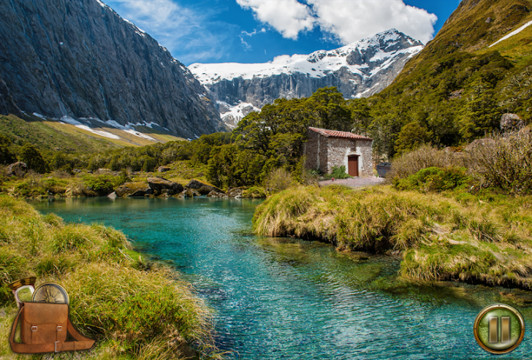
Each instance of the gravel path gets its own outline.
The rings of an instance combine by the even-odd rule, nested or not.
[[[360,187],[371,186],[383,183],[385,180],[384,178],[374,177],[353,177],[355,178],[344,179],[330,180],[320,181],[319,184],[321,186],[325,186],[333,184],[339,185],[343,185],[355,188]]]

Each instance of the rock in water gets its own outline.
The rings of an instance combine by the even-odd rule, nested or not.
[[[151,195],[153,192],[152,188],[148,184],[139,182],[127,182],[115,189],[115,192],[118,197],[131,197]]]
[[[28,113],[36,113],[53,118],[71,117],[81,122],[110,121],[107,125],[143,124],[149,126],[157,126],[179,136],[191,138],[225,129],[212,102],[205,95],[207,91],[194,77],[189,70],[151,37],[98,0],[42,0],[38,1],[12,0],[0,2],[0,92],[0,113],[13,113],[17,108]]]
[[[198,180],[194,179],[193,178],[184,188],[196,190],[199,194],[203,195],[207,195],[213,193],[217,193],[221,195],[225,194],[222,190],[212,185],[204,183]]]
[[[182,185],[160,177],[150,177],[147,179],[149,187],[153,190],[153,194],[157,196],[160,195],[174,195],[183,192],[183,187]]]

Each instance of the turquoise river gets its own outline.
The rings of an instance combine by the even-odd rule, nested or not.
[[[140,251],[169,262],[179,270],[214,311],[217,346],[231,359],[511,359],[532,359],[532,303],[530,294],[508,289],[452,284],[425,286],[408,285],[394,278],[400,259],[341,253],[325,244],[294,239],[259,238],[251,234],[251,218],[258,202],[245,200],[181,199],[116,199],[99,198],[33,203],[43,213],[54,212],[69,222],[102,223],[123,231]],[[490,355],[477,345],[473,336],[473,325],[476,315],[483,307],[502,301],[515,305],[524,315],[528,327],[522,345],[512,353],[501,356]]]

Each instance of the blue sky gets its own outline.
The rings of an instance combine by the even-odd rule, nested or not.
[[[395,28],[425,43],[433,38],[445,21],[459,4],[461,0],[102,0],[125,18],[130,20],[157,40],[171,52],[174,57],[187,65],[194,63],[238,62],[247,63],[271,61],[277,55],[305,54],[321,49],[330,50],[385,30]]]

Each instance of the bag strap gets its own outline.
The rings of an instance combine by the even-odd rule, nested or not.
[[[15,337],[16,329],[18,325],[20,316],[24,310],[24,305],[19,310],[12,326],[11,332],[9,340],[12,351],[16,353],[43,353],[50,352],[73,351],[90,349],[94,344],[95,341],[80,334],[78,330],[73,325],[69,318],[67,321],[67,331],[76,341],[64,341],[66,342],[56,341],[54,343],[36,344],[27,344],[15,342]],[[63,329],[59,329],[56,331],[60,331]]]

